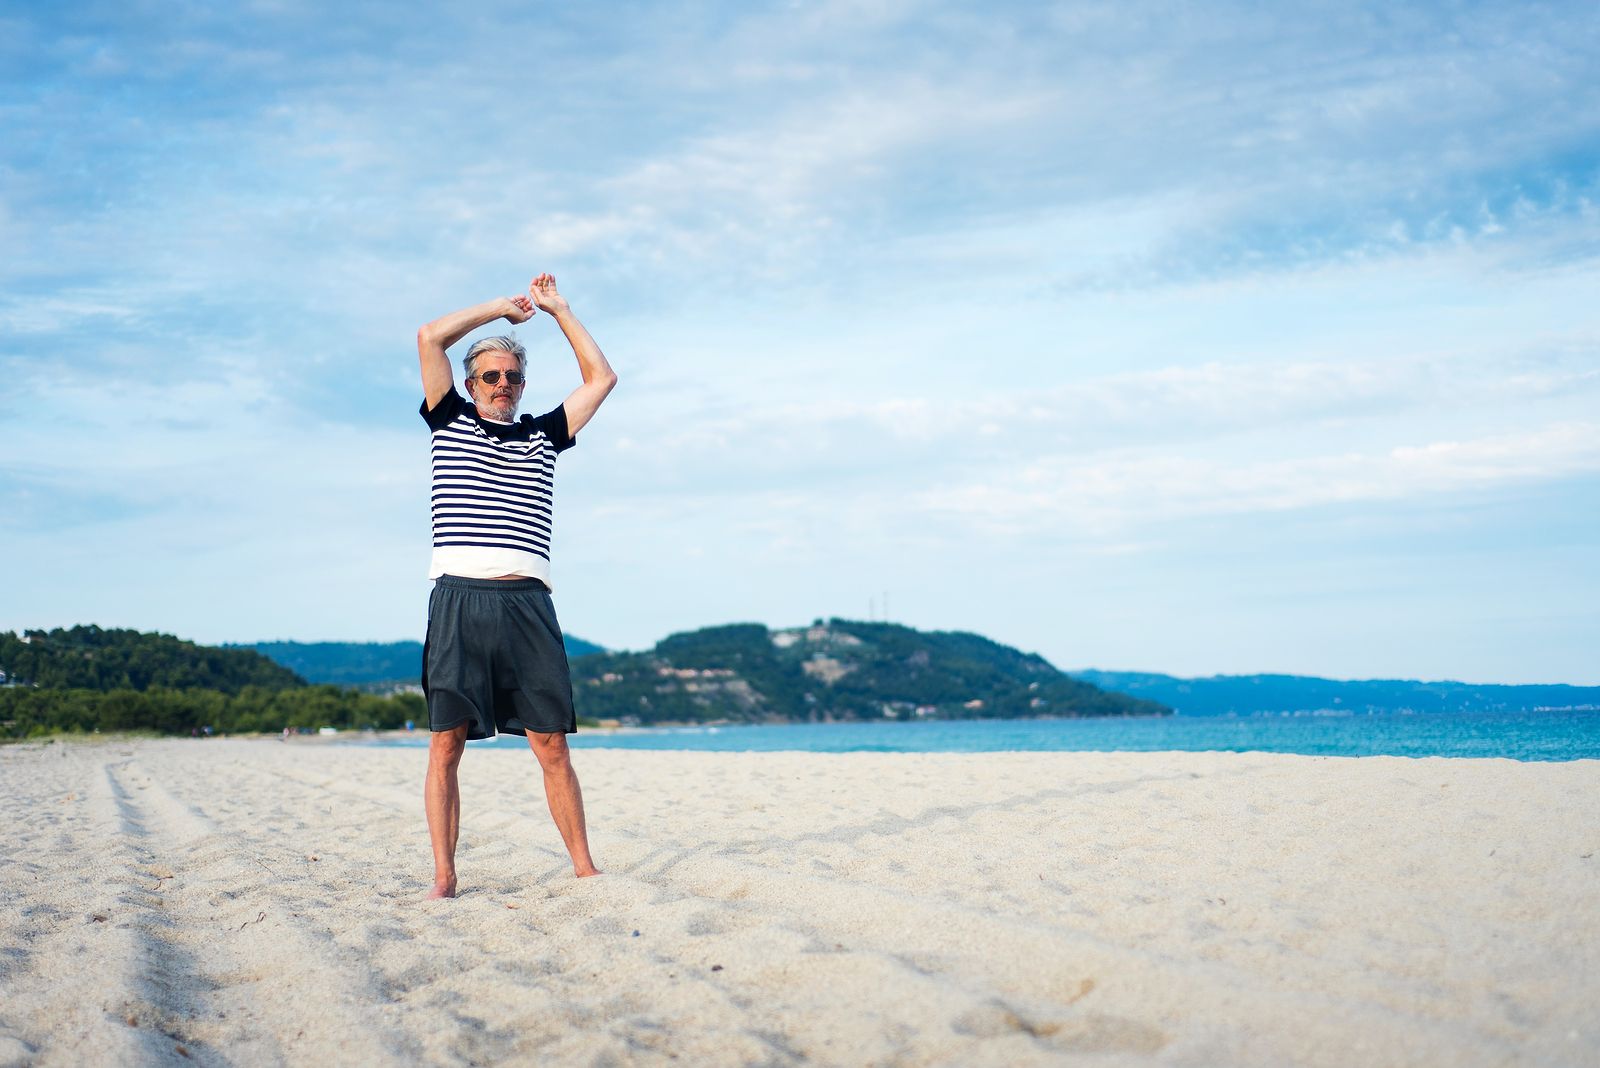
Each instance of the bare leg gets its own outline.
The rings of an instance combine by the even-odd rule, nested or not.
[[[468,725],[463,724],[453,729],[431,733],[429,763],[425,785],[425,804],[435,866],[434,885],[427,898],[450,898],[456,895],[455,855],[460,821],[460,799],[457,770],[464,750]]]
[[[575,875],[580,878],[601,874],[594,865],[589,850],[582,797],[579,782],[570,760],[569,748],[564,734],[541,734],[529,733],[527,737],[542,769],[547,800],[551,814],[574,864]]]

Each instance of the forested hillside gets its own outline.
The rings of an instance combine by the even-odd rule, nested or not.
[[[1160,715],[1170,711],[1157,702],[1114,694],[1070,677],[1041,658],[966,632],[921,632],[901,625],[833,620],[808,627],[773,631],[760,624],[732,624],[672,635],[647,652],[601,654],[573,662],[575,698],[580,715],[642,723],[711,721],[760,722],[826,720],[1136,715]]]
[[[98,690],[207,689],[234,695],[249,686],[272,690],[305,685],[305,679],[253,650],[202,646],[169,635],[82,625],[48,631],[0,632],[0,671],[10,682],[43,688],[78,688]]]
[[[208,647],[167,635],[87,626],[47,631],[0,632],[0,738],[23,738],[58,732],[109,730],[169,733],[267,731],[306,728],[402,727],[407,720],[426,722],[424,703],[415,695],[381,698],[331,686],[310,686],[296,674],[252,650]]]

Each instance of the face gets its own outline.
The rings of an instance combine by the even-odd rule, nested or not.
[[[473,376],[466,384],[470,396],[480,413],[490,418],[504,422],[513,422],[525,385],[511,385],[505,377],[506,372],[517,372],[521,370],[517,358],[509,353],[491,350],[480,354],[475,362]],[[489,371],[500,371],[499,379],[493,386],[481,381],[480,376]]]

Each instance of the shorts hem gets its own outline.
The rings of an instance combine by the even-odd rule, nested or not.
[[[561,726],[551,729],[541,729],[537,727],[504,725],[497,728],[500,733],[512,734],[523,736],[530,734],[573,734],[577,733],[576,727]]]
[[[489,740],[501,734],[524,736],[528,734],[564,734],[569,735],[578,733],[576,726],[561,726],[550,729],[542,729],[538,727],[518,726],[507,724],[498,724],[487,733],[473,733],[470,728],[466,741]],[[442,733],[451,731],[463,725],[475,727],[477,723],[475,718],[470,716],[444,725],[433,725],[430,721],[429,730],[433,733]]]
[[[478,740],[494,736],[491,734],[473,733],[472,728],[476,727],[477,720],[470,716],[458,720],[454,722],[441,725],[436,725],[431,722],[429,726],[430,732],[439,733],[451,731],[463,725],[469,725],[468,740]]]

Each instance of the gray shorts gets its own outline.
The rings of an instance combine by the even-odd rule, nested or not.
[[[499,733],[575,733],[576,725],[569,671],[560,629],[547,587],[537,579],[474,579],[445,575],[436,580],[430,599],[422,684],[428,706],[431,731],[445,731],[468,723],[468,739],[484,739]]]

